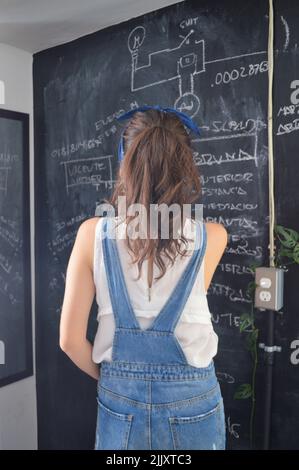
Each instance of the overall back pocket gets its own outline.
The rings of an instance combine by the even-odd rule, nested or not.
[[[100,399],[97,396],[98,410],[97,414],[96,435],[95,450],[105,449],[114,450],[123,450],[127,449],[128,442],[133,418],[133,415],[116,412],[102,403]]]
[[[172,416],[168,418],[171,430],[174,448],[174,449],[197,450],[218,450],[223,449],[223,432],[224,434],[222,415],[223,409],[222,400],[214,407],[205,413],[189,416]]]

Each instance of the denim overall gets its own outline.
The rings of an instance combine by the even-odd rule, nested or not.
[[[115,450],[144,449],[168,450],[179,449],[205,449],[218,450],[225,449],[226,431],[223,401],[219,383],[216,377],[213,358],[207,367],[195,367],[189,364],[181,347],[175,336],[174,331],[192,288],[202,261],[206,246],[206,231],[204,223],[196,223],[196,238],[195,248],[181,277],[174,287],[171,295],[149,328],[141,330],[131,305],[122,270],[115,239],[109,237],[110,218],[106,217],[102,226],[105,234],[102,239],[103,255],[109,291],[115,322],[115,331],[112,349],[112,361],[102,361],[100,367],[100,375],[97,385],[97,417],[94,450],[105,449]],[[202,226],[201,244],[199,242],[199,230]]]

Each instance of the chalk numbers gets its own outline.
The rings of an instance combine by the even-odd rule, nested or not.
[[[244,78],[255,76],[259,74],[259,73],[263,73],[268,71],[268,61],[263,61],[257,64],[250,64],[247,66],[241,66],[230,71],[218,72],[215,77],[215,83],[210,86],[216,85],[227,84],[234,81]]]

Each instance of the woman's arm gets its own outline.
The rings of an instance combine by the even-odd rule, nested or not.
[[[97,380],[99,377],[99,366],[92,361],[92,344],[86,339],[88,320],[95,293],[95,287],[93,279],[93,253],[95,230],[95,224],[99,219],[96,217],[85,221],[80,225],[69,261],[67,266],[65,290],[60,322],[60,332],[59,343],[61,348],[79,368]]]
[[[205,223],[207,234],[207,240],[206,253],[204,262],[205,284],[205,288],[206,292],[207,292],[216,269],[223,255],[228,242],[228,233],[224,225],[218,223],[210,222]]]

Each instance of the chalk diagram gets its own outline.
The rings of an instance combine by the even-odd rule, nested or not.
[[[206,72],[208,64],[219,63],[252,56],[267,56],[267,50],[259,51],[210,60],[206,60],[206,49],[205,40],[199,37],[199,32],[194,29],[185,32],[185,35],[180,34],[180,41],[176,47],[163,49],[149,53],[146,65],[138,65],[139,59],[142,53],[142,46],[146,37],[146,29],[140,25],[134,28],[128,35],[127,45],[131,55],[131,91],[135,92],[146,88],[160,85],[174,80],[178,81],[178,96],[174,103],[174,108],[187,114],[192,118],[198,113],[201,105],[200,97],[194,92],[194,84],[197,76]],[[238,152],[227,152],[219,158],[207,158],[200,156],[194,160],[196,164],[207,165],[229,163],[246,160],[252,160],[258,167],[258,129],[253,132],[240,132],[228,135],[217,135],[192,139],[192,142],[217,141],[222,145],[225,140],[234,139],[239,148]],[[286,18],[280,17],[284,30],[285,36],[284,51],[288,47],[290,40],[290,32]],[[251,151],[243,151],[241,142],[251,138]],[[159,77],[153,82],[148,81],[150,76],[154,70]],[[162,63],[168,64],[160,73]],[[202,126],[201,128],[210,131],[210,126]],[[265,123],[262,128],[266,127]]]
[[[131,76],[131,90],[132,92],[158,85],[174,80],[178,80],[179,95],[174,104],[175,109],[185,113],[193,118],[198,112],[200,108],[200,98],[194,93],[194,82],[196,76],[205,72],[207,64],[241,58],[242,57],[266,54],[266,50],[208,61],[205,58],[205,43],[204,39],[200,39],[196,31],[192,29],[183,37],[178,46],[172,49],[169,48],[153,52],[148,55],[148,63],[142,66],[138,66],[138,58],[141,52],[143,43],[146,36],[146,29],[142,26],[137,26],[130,33],[128,37],[128,47],[132,57]],[[195,165],[207,165],[229,163],[246,160],[253,160],[257,167],[257,132],[249,134],[247,133],[239,133],[234,135],[224,136],[214,136],[197,139],[192,139],[192,142],[203,141],[218,141],[220,145],[223,139],[238,139],[240,147],[238,153],[232,152],[216,158],[195,157]],[[159,64],[167,62],[167,77],[148,83],[149,72],[152,70],[159,70]],[[248,139],[248,136],[251,140],[251,150],[248,152],[242,151],[241,139]],[[205,129],[209,130],[206,126]]]
[[[173,80],[179,80],[179,96],[174,104],[175,108],[183,112],[187,112],[192,117],[197,114],[200,107],[200,99],[194,92],[194,77],[198,74],[205,72],[205,44],[203,39],[197,39],[195,30],[190,30],[186,36],[184,36],[178,46],[172,49],[168,48],[150,53],[148,57],[148,64],[143,66],[138,66],[138,59],[142,45],[146,36],[146,29],[142,26],[136,26],[130,33],[128,39],[128,48],[131,54],[132,59],[131,82],[131,90],[132,92],[167,82]],[[148,84],[148,78],[150,70],[158,70],[157,62],[162,63],[167,60],[168,73],[168,77],[156,81]],[[196,45],[198,52],[190,52],[190,45]]]
[[[178,80],[179,95],[174,104],[175,109],[179,111],[184,112],[193,118],[199,111],[201,102],[200,97],[195,94],[194,89],[194,81],[198,75],[206,72],[206,66],[213,63],[222,62],[245,57],[267,54],[267,51],[260,51],[212,60],[206,60],[205,45],[205,40],[199,37],[199,32],[191,28],[184,36],[180,34],[181,39],[179,43],[176,47],[159,50],[148,54],[148,62],[146,65],[138,66],[139,57],[142,53],[142,46],[146,36],[146,29],[139,25],[130,32],[127,43],[131,56],[131,91],[133,92],[174,80]],[[167,63],[167,77],[160,78],[153,82],[149,83],[150,72],[160,70],[163,63]],[[284,51],[288,47],[290,32],[286,19],[281,17],[286,37]]]
[[[107,155],[105,156],[95,157],[64,161],[59,163],[64,166],[66,191],[69,195],[69,188],[85,185],[90,185],[96,188],[97,192],[104,184],[105,188],[112,189],[114,180],[113,179],[112,165],[113,155]]]

